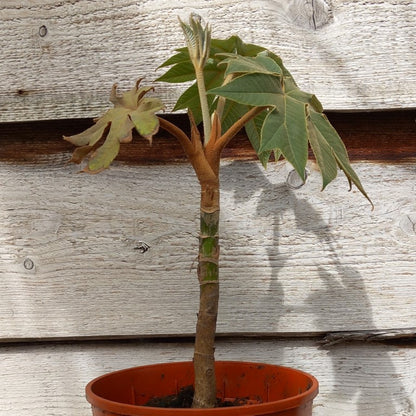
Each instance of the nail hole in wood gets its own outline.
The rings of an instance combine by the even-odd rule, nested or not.
[[[46,26],[44,25],[43,25],[39,28],[39,32],[38,32],[40,37],[45,37],[47,35],[48,31]]]

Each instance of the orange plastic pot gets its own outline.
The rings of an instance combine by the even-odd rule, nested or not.
[[[207,409],[182,409],[147,407],[143,405],[151,398],[175,394],[182,388],[193,384],[194,375],[192,362],[183,362],[152,365],[127,369],[107,374],[93,380],[86,386],[86,396],[92,407],[93,416],[235,416],[312,416],[312,401],[318,393],[318,382],[313,376],[298,370],[280,366],[256,363],[238,362],[216,362],[217,396],[223,399],[246,398],[250,400],[248,405]]]

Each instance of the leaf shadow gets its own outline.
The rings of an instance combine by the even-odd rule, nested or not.
[[[338,253],[343,249],[333,234],[331,226],[314,205],[299,195],[284,182],[272,182],[259,163],[235,161],[221,169],[224,179],[222,188],[233,193],[235,207],[249,199],[257,199],[255,215],[267,219],[272,229],[272,244],[266,247],[267,258],[271,275],[270,284],[266,295],[262,298],[265,305],[273,304],[270,297],[275,297],[274,302],[280,310],[273,312],[273,322],[284,320],[292,311],[285,303],[285,288],[279,277],[285,267],[291,267],[290,254],[284,254],[279,248],[289,231],[303,235],[312,234],[329,257],[321,262],[319,258],[313,266],[321,284],[316,286],[309,293],[303,305],[294,307],[312,320],[312,328],[316,331],[324,333],[337,330],[337,324],[343,329],[347,327],[353,329],[376,329],[371,302],[366,290],[364,278],[360,274],[359,265],[349,264],[347,258]],[[391,357],[398,348],[376,343],[345,343],[337,345],[326,345],[319,347],[326,350],[333,369],[324,369],[326,378],[332,378],[331,386],[326,391],[321,388],[321,395],[334,404],[341,402],[348,403],[354,398],[358,416],[367,416],[371,414],[390,415],[397,414],[397,409],[408,407],[411,402],[401,381]],[[282,230],[282,217],[290,213],[294,214],[295,224],[292,230]],[[368,386],[374,386],[375,392],[369,395],[373,388]],[[270,206],[274,207],[272,215]]]

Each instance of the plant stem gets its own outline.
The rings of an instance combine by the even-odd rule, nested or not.
[[[209,137],[209,146],[203,147],[200,135],[191,113],[189,115],[191,126],[191,137],[189,138],[182,130],[165,119],[159,118],[160,126],[176,137],[183,147],[197,175],[201,187],[199,252],[198,261],[198,277],[200,288],[200,303],[196,329],[194,353],[195,391],[193,403],[193,408],[211,408],[215,406],[216,400],[216,385],[214,348],[219,299],[219,236],[220,190],[219,182],[220,156],[223,149],[241,128],[250,120],[266,108],[264,107],[257,107],[250,110],[221,136],[221,125],[218,114],[214,112],[212,131]]]
[[[220,120],[222,120],[222,118],[225,106],[226,100],[226,98],[221,96],[219,97],[218,98],[218,103],[216,109],[216,111]],[[230,82],[231,82],[234,77],[234,74],[230,74],[226,76],[223,83],[222,82],[222,86],[224,86]]]
[[[165,119],[161,117],[158,117],[160,127],[165,130],[177,139],[182,146],[188,158],[190,158],[190,154],[193,150],[191,142],[189,138],[184,131],[174,124]]]
[[[198,276],[200,287],[200,307],[197,322],[194,355],[195,389],[193,408],[210,408],[215,406],[216,398],[216,385],[215,368],[214,347],[219,297],[219,274],[218,270],[219,244],[218,230],[219,226],[219,181],[201,183],[201,202],[200,225]]]
[[[266,106],[262,107],[253,107],[238,120],[220,137],[216,141],[214,145],[216,151],[220,153],[228,144],[231,140],[245,125],[247,123],[267,108]]]
[[[200,102],[203,122],[204,136],[204,147],[208,144],[210,138],[211,130],[211,122],[208,103],[205,84],[203,69],[195,66],[196,79],[198,88]]]

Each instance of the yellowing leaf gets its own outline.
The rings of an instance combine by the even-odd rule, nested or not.
[[[114,108],[110,109],[101,117],[96,120],[94,125],[83,132],[79,134],[63,138],[80,147],[75,150],[71,160],[76,163],[80,163],[90,154],[88,165],[83,171],[91,173],[96,173],[108,167],[117,155],[119,153],[120,143],[129,143],[132,139],[132,129],[135,128],[141,136],[150,141],[159,128],[159,121],[156,113],[165,107],[159,98],[144,98],[145,94],[154,88],[146,87],[140,88],[140,80],[138,80],[133,88],[120,96],[117,93],[117,85],[113,86],[110,97],[110,101],[114,104]],[[104,138],[104,143],[99,145],[100,140]]]

